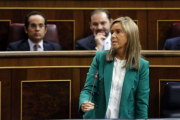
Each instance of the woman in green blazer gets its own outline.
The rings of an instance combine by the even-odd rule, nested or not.
[[[143,59],[140,54],[141,48],[139,37],[139,31],[137,26],[130,17],[121,17],[115,20],[114,20],[111,26],[111,36],[112,46],[109,51],[98,51],[95,56],[92,63],[88,73],[87,74],[86,82],[82,91],[81,91],[79,103],[79,113],[80,117],[83,117],[89,119],[116,118],[133,119],[133,118],[138,119],[148,119],[148,113],[149,91],[150,91],[149,86],[149,62]],[[93,85],[94,87],[90,101],[89,99]],[[118,68],[118,64],[123,62],[122,66]],[[98,69],[98,78],[95,74]],[[96,80],[94,83],[94,78]]]

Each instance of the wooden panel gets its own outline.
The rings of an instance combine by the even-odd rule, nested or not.
[[[75,10],[74,13],[75,27],[75,33],[74,31],[75,35],[74,48],[75,50],[75,41],[80,39],[84,37],[84,24],[85,26],[84,21],[84,11],[80,10]]]
[[[79,69],[71,69],[73,68],[69,69],[65,68],[61,69],[54,69],[51,68],[47,69],[28,69],[28,79],[31,80],[49,80],[49,79],[53,80],[64,79],[69,79],[73,81],[71,81],[72,83],[72,106],[71,104],[72,110],[77,110],[78,108],[78,103],[80,91],[80,74]],[[74,111],[72,111],[72,115],[71,116],[73,119],[78,118],[78,112]]]
[[[78,105],[80,90],[80,81],[79,77],[80,77],[79,69],[64,69],[66,68],[60,69],[53,68],[43,69],[31,69],[25,68],[26,70],[26,72],[23,70],[14,69],[15,72],[18,77],[21,71],[24,76],[24,78],[19,78],[15,76],[13,76],[13,81],[19,81],[19,82],[14,83],[14,85],[13,89],[15,89],[16,88],[16,92],[20,92],[19,85],[20,87],[20,81],[21,81],[24,80],[51,80],[66,79],[70,79],[72,83],[72,102],[71,108],[73,109],[72,112],[71,118],[79,118],[78,115],[77,108],[78,110]],[[20,97],[19,95],[14,98],[13,100],[13,104],[17,106],[12,107],[14,108],[14,113],[15,113],[19,112],[20,108],[19,105]],[[13,117],[18,118],[19,114]],[[68,118],[66,117],[65,117],[66,119]],[[15,97],[14,94],[13,96]],[[18,87],[18,90],[17,88]]]
[[[64,115],[71,115],[72,119],[79,119],[78,112],[79,94],[84,85],[89,67],[96,52],[97,51],[78,51],[80,52],[74,51],[60,51],[58,52],[1,52],[0,57],[0,80],[2,84],[2,119],[13,120],[19,120],[21,117],[21,81],[34,80],[71,80],[72,86],[71,93],[71,100],[72,100],[71,104],[66,104],[65,109],[67,110],[71,108],[70,113]],[[164,79],[180,79],[180,74],[176,74],[180,72],[180,51],[142,51],[143,54],[150,63],[150,90],[149,113],[149,118],[159,118],[159,80]],[[27,99],[24,107],[28,107],[32,102]],[[34,90],[38,90],[35,83],[32,89]],[[28,117],[28,114],[24,113],[24,117],[27,117],[23,119],[27,119],[31,116]],[[62,86],[63,90],[67,92],[67,87]],[[30,92],[26,91],[23,95],[29,95]],[[41,117],[48,117],[44,113]],[[57,112],[58,111],[63,109],[56,108]],[[65,119],[69,119],[69,116],[64,118]],[[33,86],[28,84],[27,87]],[[33,116],[37,116],[33,112]],[[22,108],[26,111],[28,109]],[[50,105],[50,111],[52,109]],[[57,117],[57,114],[53,115]]]
[[[158,35],[157,38],[158,50],[162,50],[164,46],[166,40],[170,38],[172,38],[172,31],[173,23],[178,22],[180,22],[179,20],[158,20],[157,23],[157,32],[158,30],[157,35]]]
[[[58,80],[54,81],[50,80],[51,81],[46,80],[44,81],[40,80],[42,81],[22,81],[22,120],[31,119],[65,119],[70,118],[71,114],[71,109],[70,105],[71,101],[70,99],[71,95],[71,84],[70,80]]]
[[[12,105],[11,115],[11,119],[14,120],[20,120],[20,114],[21,112],[20,109],[21,111],[20,106],[21,106],[20,102],[21,94],[20,95],[21,91],[21,81],[26,80],[27,80],[27,69],[15,69],[11,71],[13,72],[11,74],[12,80],[12,100],[11,107]]]
[[[157,42],[158,46],[157,44],[158,50],[162,50],[164,46],[165,42],[167,39],[171,38],[171,36],[172,26],[174,22],[172,21],[167,22],[169,21],[157,21],[157,36],[158,34],[157,38],[159,38],[157,40],[158,44]]]
[[[156,67],[152,67],[151,69],[150,67],[150,94],[149,111],[149,117],[152,118],[158,118],[159,116],[160,111],[159,110],[159,105],[160,107],[159,100],[160,96],[159,91],[159,83],[160,79],[180,79],[180,74],[176,74],[180,72],[180,68],[179,67],[177,68],[169,67],[171,68],[165,67],[160,68]]]
[[[75,21],[71,21],[65,20],[62,21],[58,20],[51,20],[47,22],[51,24],[56,24],[56,25],[58,29],[58,33],[61,47],[62,47],[62,50],[73,50],[74,42],[74,38],[75,40],[74,35],[74,31],[75,33],[74,29],[75,25],[74,27],[75,22],[74,24]]]
[[[74,0],[53,0],[49,1],[45,0],[35,0],[31,1],[25,0],[14,1],[10,0],[6,1],[7,0],[1,0],[0,2],[0,6],[5,7],[21,7],[19,6],[28,7],[81,7],[90,8],[94,7],[98,8],[107,7],[107,8],[111,7],[115,8],[120,8],[125,7],[123,8],[132,7],[130,8],[135,7],[137,8],[142,7],[151,7],[149,8],[156,7],[154,8],[159,7],[165,8],[172,7],[179,7],[180,1],[178,0],[174,1],[168,0],[157,0],[159,1],[151,0],[141,0],[137,1],[133,0],[120,0],[122,1],[116,0],[105,0],[105,2],[102,2],[102,0],[88,0],[84,1]]]
[[[27,7],[64,7],[84,7],[89,9],[90,8],[94,7],[98,8],[107,7],[118,7],[116,8],[123,7],[128,7],[126,6],[133,7],[143,7],[147,6],[147,1],[136,1],[136,4],[134,4],[134,1],[119,1],[115,0],[111,1],[110,0],[106,0],[106,2],[99,1],[99,0],[94,1],[90,0],[82,1],[74,1],[70,0],[64,1],[65,0],[61,1],[56,0],[48,1],[43,1],[39,0],[35,1],[24,1],[18,0],[20,1],[0,1],[0,6],[5,7],[18,7],[22,6]],[[160,3],[159,1],[158,3]]]
[[[178,10],[158,10],[154,11],[148,11],[148,50],[150,50],[161,49],[161,51],[164,44],[166,37],[168,38],[169,36],[168,37],[168,32],[169,32],[171,28],[170,27],[170,23],[168,22],[158,22],[159,21],[163,21],[163,20],[167,21],[174,20],[174,21],[179,20],[180,16],[180,11]],[[159,27],[158,25],[157,22],[158,23],[160,23]],[[157,31],[157,29],[158,27],[159,28],[158,30],[160,31]],[[157,36],[158,34],[159,36],[159,37]],[[158,44],[159,42],[159,46]]]
[[[20,21],[20,12],[21,10],[14,9],[12,10],[6,10],[0,9],[0,14],[1,12],[0,19],[1,20],[9,20],[12,22],[10,23],[15,23]]]
[[[84,36],[82,38],[86,37],[92,34],[93,34],[90,28],[89,22],[90,22],[89,16],[93,10],[86,10],[88,11],[84,11],[84,29],[83,27],[84,32]]]
[[[6,50],[7,42],[8,35],[9,27],[11,23],[11,21],[9,20],[0,20],[0,51]]]
[[[90,65],[88,64],[92,62],[92,58],[88,58],[87,57],[86,62],[83,58],[79,60],[79,59],[74,57],[72,58],[66,59],[68,58],[52,57],[52,59],[47,57],[48,58],[41,57],[43,58],[31,59],[30,60],[27,58],[21,58],[17,59],[11,58],[13,59],[9,58],[5,58],[0,60],[1,61],[3,62],[1,64],[0,62],[0,66],[27,66],[31,65],[32,66],[55,66],[59,65],[64,66],[71,65],[75,66],[82,65]],[[9,63],[7,62],[4,61],[9,61]],[[65,61],[67,62],[64,62]],[[6,63],[3,63],[4,62]]]
[[[28,69],[27,74],[27,78],[30,80],[47,80],[52,79],[50,80],[65,79],[72,79],[72,71],[74,70],[66,68],[62,69],[58,68],[53,68],[49,67],[51,68],[41,69],[43,68],[39,69],[36,68],[32,69]]]
[[[148,40],[147,42],[148,38],[148,33],[147,35],[148,30],[148,26],[147,22],[148,20],[147,15],[148,17],[148,12],[146,11],[137,11],[137,16],[138,24],[140,39],[141,45],[143,50],[148,50]]]
[[[9,29],[9,27],[12,22],[16,22],[20,20],[20,11],[18,10],[1,10],[0,8],[0,14],[1,12],[0,19],[0,51],[5,51],[7,47],[7,41]]]
[[[1,68],[0,73],[1,89],[0,87],[1,91],[0,89],[1,93],[1,114],[0,112],[1,116],[1,119],[4,120],[11,120],[11,107],[12,109],[11,102],[11,86],[12,88],[11,83],[11,70],[2,70]]]
[[[25,22],[24,21],[24,20],[27,14],[33,11],[38,11],[45,15],[47,18],[47,20],[73,20],[73,10],[51,10],[53,9],[49,10],[45,8],[40,10],[38,9],[27,9],[21,10],[21,21]]]
[[[79,117],[78,112],[74,112],[79,109],[79,103],[78,105],[79,101],[79,97],[81,89],[80,90],[80,85],[81,79],[80,78],[81,74],[80,73],[80,69],[79,68],[77,69],[73,69],[72,74],[72,79],[73,77],[72,82],[72,105],[71,103],[72,111],[72,115],[71,115],[73,119],[79,119]]]

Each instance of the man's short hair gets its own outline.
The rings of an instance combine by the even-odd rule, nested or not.
[[[39,15],[43,17],[45,22],[45,27],[47,24],[47,20],[46,16],[45,16],[41,13],[37,11],[32,11],[32,12],[28,14],[25,18],[25,27],[28,28],[29,24],[29,18],[33,15]]]
[[[102,12],[106,13],[107,17],[109,20],[110,21],[111,21],[111,17],[109,11],[105,9],[97,9],[95,10],[91,13],[89,17],[89,21],[91,22],[91,19],[92,15]]]

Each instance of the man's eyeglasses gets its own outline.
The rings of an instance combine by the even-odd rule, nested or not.
[[[43,24],[35,25],[37,24],[30,24],[29,27],[34,29],[38,27],[41,29],[45,27],[45,25]]]

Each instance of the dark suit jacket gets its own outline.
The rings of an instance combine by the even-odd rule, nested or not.
[[[180,37],[176,37],[176,38],[167,39],[164,45],[163,51],[164,50],[180,50]]]
[[[96,44],[94,39],[94,35],[91,35],[87,37],[77,41],[75,45],[76,50],[95,50]]]
[[[22,40],[10,43],[7,49],[7,51],[30,51],[30,47],[28,41],[29,40],[24,39]],[[55,43],[50,42],[46,41],[43,41],[44,52],[45,51],[52,51],[61,50],[61,46]]]

